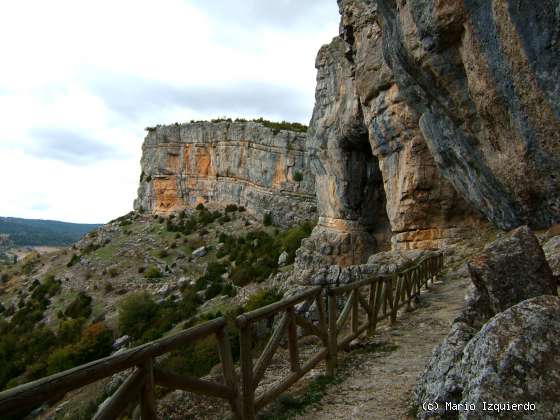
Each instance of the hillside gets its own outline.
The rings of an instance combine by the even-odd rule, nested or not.
[[[270,285],[269,276],[290,269],[302,239],[309,235],[313,226],[309,222],[283,229],[253,218],[245,209],[230,204],[226,209],[202,207],[167,217],[147,215],[133,212],[90,232],[71,247],[47,254],[32,253],[14,264],[0,265],[0,357],[7,362],[0,364],[0,389],[42,377],[106,355],[125,344],[140,344],[223,314],[234,313],[264,305],[280,298],[282,293]],[[175,354],[171,363],[181,363],[196,374],[206,374],[215,363],[216,355],[203,349],[201,354]],[[78,398],[66,409],[87,412],[87,403],[98,399],[104,390],[86,390],[86,395]],[[124,337],[119,344],[114,344],[114,338]],[[194,356],[199,358],[196,364],[189,363]],[[67,418],[78,418],[75,411]]]
[[[12,242],[17,246],[68,246],[80,239],[82,236],[100,226],[99,224],[84,224],[70,223],[51,220],[28,219],[9,217],[0,217],[0,233],[9,235]]]

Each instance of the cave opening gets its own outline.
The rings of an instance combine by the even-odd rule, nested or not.
[[[371,252],[377,252],[390,249],[390,242],[392,233],[389,219],[386,208],[386,197],[382,175],[377,157],[373,155],[367,132],[362,132],[347,139],[342,144],[346,160],[346,166],[345,170],[347,179],[348,187],[345,206],[349,210],[348,218],[358,222],[358,228],[372,235],[375,239],[375,249]]]

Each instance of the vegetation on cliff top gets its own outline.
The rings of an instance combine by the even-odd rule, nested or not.
[[[253,122],[261,124],[264,126],[273,130],[274,134],[276,134],[282,130],[286,130],[296,132],[306,133],[308,128],[306,125],[296,122],[292,122],[284,121],[278,122],[267,120],[261,117],[253,119],[236,118],[234,119],[226,117],[221,117],[210,120],[211,123],[230,122],[242,123],[249,122]],[[203,123],[209,121],[203,120],[191,120],[190,123]],[[156,130],[157,126],[153,127],[146,127],[145,130],[151,132]]]

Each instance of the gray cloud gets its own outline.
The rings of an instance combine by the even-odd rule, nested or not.
[[[30,130],[29,133],[34,141],[33,147],[29,147],[29,152],[34,156],[62,161],[71,164],[86,164],[103,160],[113,159],[122,157],[118,151],[114,148],[105,144],[99,140],[87,136],[82,133],[63,128],[53,127],[37,127]]]
[[[102,98],[110,109],[118,113],[124,118],[134,120],[166,108],[177,107],[186,108],[213,115],[281,115],[286,119],[297,121],[304,121],[309,118],[314,99],[309,94],[290,87],[260,82],[238,82],[223,86],[214,85],[196,86],[179,86],[127,76],[113,75],[93,79],[89,85],[94,94]]]
[[[337,8],[335,0],[276,0],[272,1],[254,0],[237,1],[227,0],[189,0],[192,4],[208,15],[232,23],[245,26],[250,25],[249,28],[257,26],[273,26],[290,29],[300,25],[305,26],[308,31],[310,26],[319,26],[326,20],[332,19],[332,10]]]

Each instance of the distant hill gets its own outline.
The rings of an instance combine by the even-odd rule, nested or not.
[[[8,234],[15,245],[20,246],[62,246],[69,245],[75,242],[88,232],[95,229],[101,225],[97,224],[79,224],[48,220],[27,219],[8,217],[0,217],[0,234]]]

